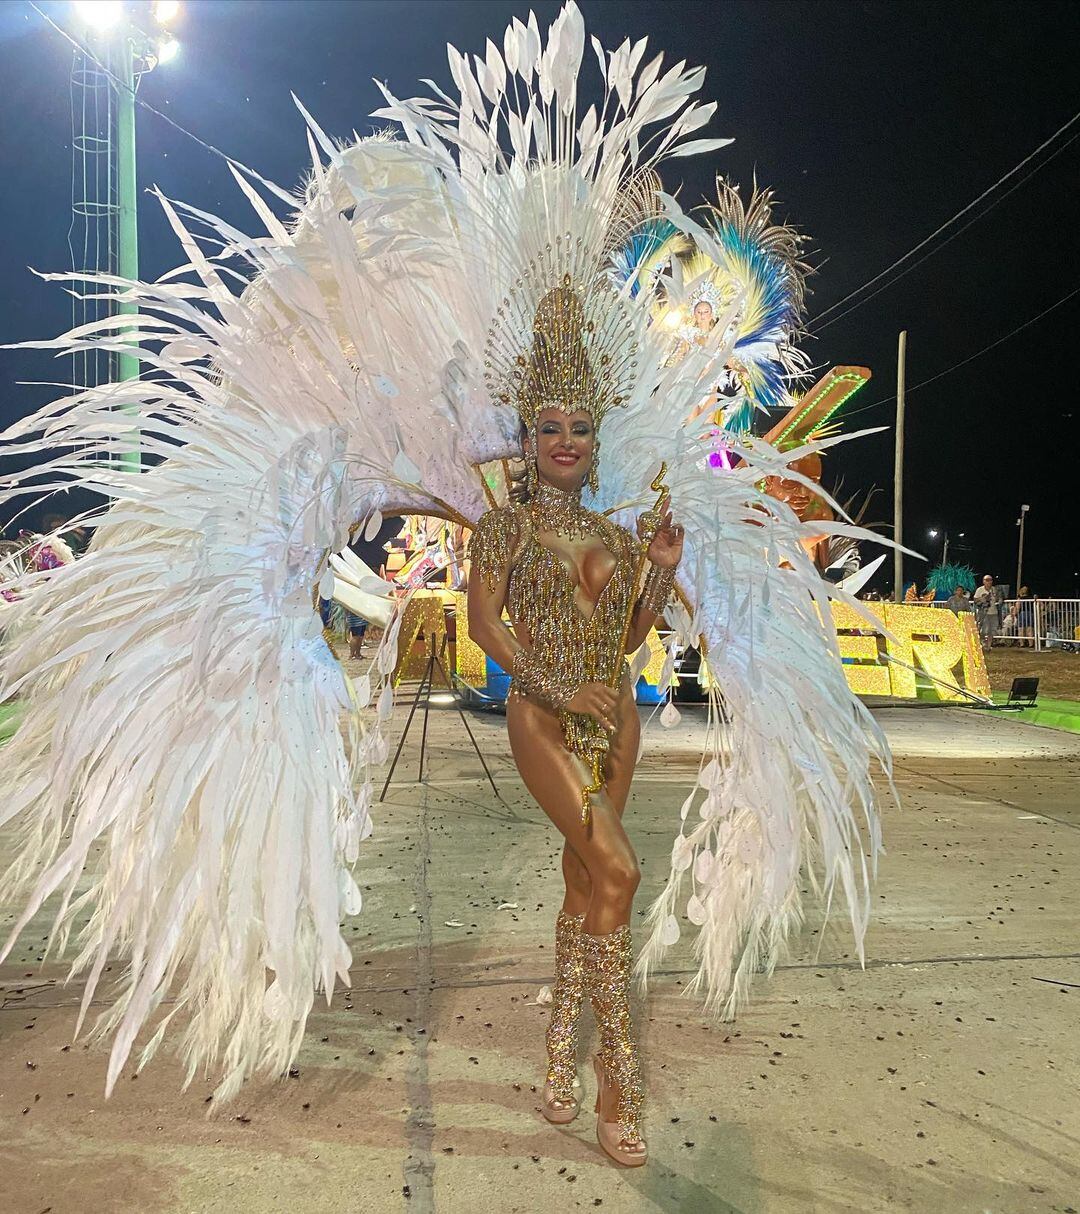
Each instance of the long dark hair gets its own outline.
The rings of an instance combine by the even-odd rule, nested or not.
[[[512,461],[508,461],[508,496],[511,503],[524,506],[531,498],[528,481],[528,455],[525,449],[525,444],[528,437],[528,432],[524,421],[519,421],[519,441],[522,453],[519,467],[515,469]]]

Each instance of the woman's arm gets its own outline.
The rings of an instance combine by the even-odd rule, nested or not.
[[[641,594],[636,602],[625,649],[627,654],[634,653],[644,643],[657,620],[661,618],[674,588],[676,569],[651,566]]]
[[[474,558],[471,563],[467,589],[468,625],[469,635],[491,659],[506,671],[512,671],[515,656],[523,647],[502,617],[506,599],[509,576],[508,563],[497,576],[485,575]]]
[[[647,552],[650,568],[641,594],[636,602],[626,643],[626,653],[633,653],[643,644],[656,620],[662,616],[674,589],[676,572],[683,553],[684,539],[683,527],[673,524],[670,499],[663,501],[660,511],[660,524],[651,538]],[[639,520],[639,533],[642,525]]]

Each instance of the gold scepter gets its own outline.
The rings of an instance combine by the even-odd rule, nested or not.
[[[669,494],[669,490],[664,481],[667,470],[667,462],[662,462],[658,473],[650,484],[650,490],[657,494],[653,507],[641,515],[639,522],[641,532],[633,585],[635,592],[640,584],[647,557],[648,549],[661,523],[660,507]],[[588,826],[591,816],[591,797],[604,787],[603,761],[606,750],[594,750],[591,757],[591,783],[582,790],[581,800],[582,810],[582,824]],[[614,690],[618,689],[624,669],[625,648],[632,625],[638,598],[632,595],[627,611],[612,670],[606,684]]]

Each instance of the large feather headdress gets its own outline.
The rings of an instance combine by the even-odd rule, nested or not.
[[[405,139],[339,146],[308,118],[313,170],[304,199],[236,170],[263,230],[250,237],[223,220],[161,200],[186,264],[153,283],[94,281],[138,309],[39,344],[65,355],[88,348],[137,354],[154,376],[61,396],[3,434],[18,467],[0,477],[0,503],[81,485],[107,498],[88,555],[25,585],[6,611],[0,699],[19,696],[26,712],[0,767],[0,824],[18,824],[18,854],[4,877],[4,896],[23,901],[6,948],[56,894],[52,946],[79,939],[73,970],[87,974],[82,1015],[114,957],[117,985],[96,1026],[113,1040],[106,1087],[111,1091],[141,1037],[147,1061],[177,1015],[188,1076],[215,1071],[224,1098],[256,1070],[279,1074],[294,1060],[316,995],[349,980],[350,948],[341,924],[363,901],[351,870],[372,827],[372,768],[385,760],[400,614],[390,621],[370,670],[347,680],[325,644],[311,592],[333,593],[328,553],[343,548],[358,520],[373,534],[384,512],[436,514],[472,525],[489,506],[480,467],[520,451],[515,405],[531,411],[570,366],[575,390],[605,417],[614,460],[594,503],[632,522],[632,508],[664,459],[688,541],[680,584],[691,610],[672,614],[678,644],[698,644],[728,707],[712,719],[697,815],[678,823],[669,887],[653,911],[645,969],[677,935],[686,873],[696,882],[686,915],[699,929],[700,982],[712,1004],[735,1004],[799,918],[799,864],[807,860],[826,892],[843,891],[860,947],[878,833],[868,766],[884,743],[847,689],[828,618],[831,594],[803,553],[799,521],[759,485],[799,456],[756,443],[730,476],[712,476],[699,441],[680,424],[731,354],[724,317],[705,344],[671,367],[645,291],[599,286],[626,188],[665,157],[712,151],[728,141],[692,138],[717,108],[694,99],[705,72],[645,58],[645,40],[606,53],[594,39],[605,101],[580,113],[576,84],[586,42],[580,12],[569,3],[542,40],[535,18],[514,22],[481,59],[448,51],[457,94],[388,102],[378,115],[398,123]],[[137,475],[102,458],[133,432],[157,461]],[[694,229],[673,199],[653,193],[667,221],[686,234]],[[552,311],[567,339],[551,361]],[[369,706],[341,737],[341,710]],[[356,587],[377,595],[383,586],[360,569]]]
[[[598,430],[609,410],[625,403],[635,379],[637,344],[632,315],[605,280],[577,283],[567,270],[558,286],[548,287],[545,275],[526,271],[499,305],[485,353],[485,378],[493,399],[515,408],[528,433],[534,434],[539,413],[546,408],[556,408],[566,413],[587,411]]]

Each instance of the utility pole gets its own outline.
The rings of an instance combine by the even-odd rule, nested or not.
[[[897,369],[897,406],[895,430],[894,483],[894,541],[897,546],[894,551],[894,602],[903,602],[903,555],[900,547],[903,542],[903,476],[906,352],[907,332],[902,330],[899,335]]]
[[[947,561],[949,541],[948,531],[944,533],[942,560],[942,566],[947,566],[948,562]]]
[[[1030,508],[1028,504],[1023,504],[1021,508],[1020,516],[1017,522],[1019,530],[1016,583],[1014,590],[1014,595],[1018,595],[1022,584],[1022,566],[1026,515]]]

